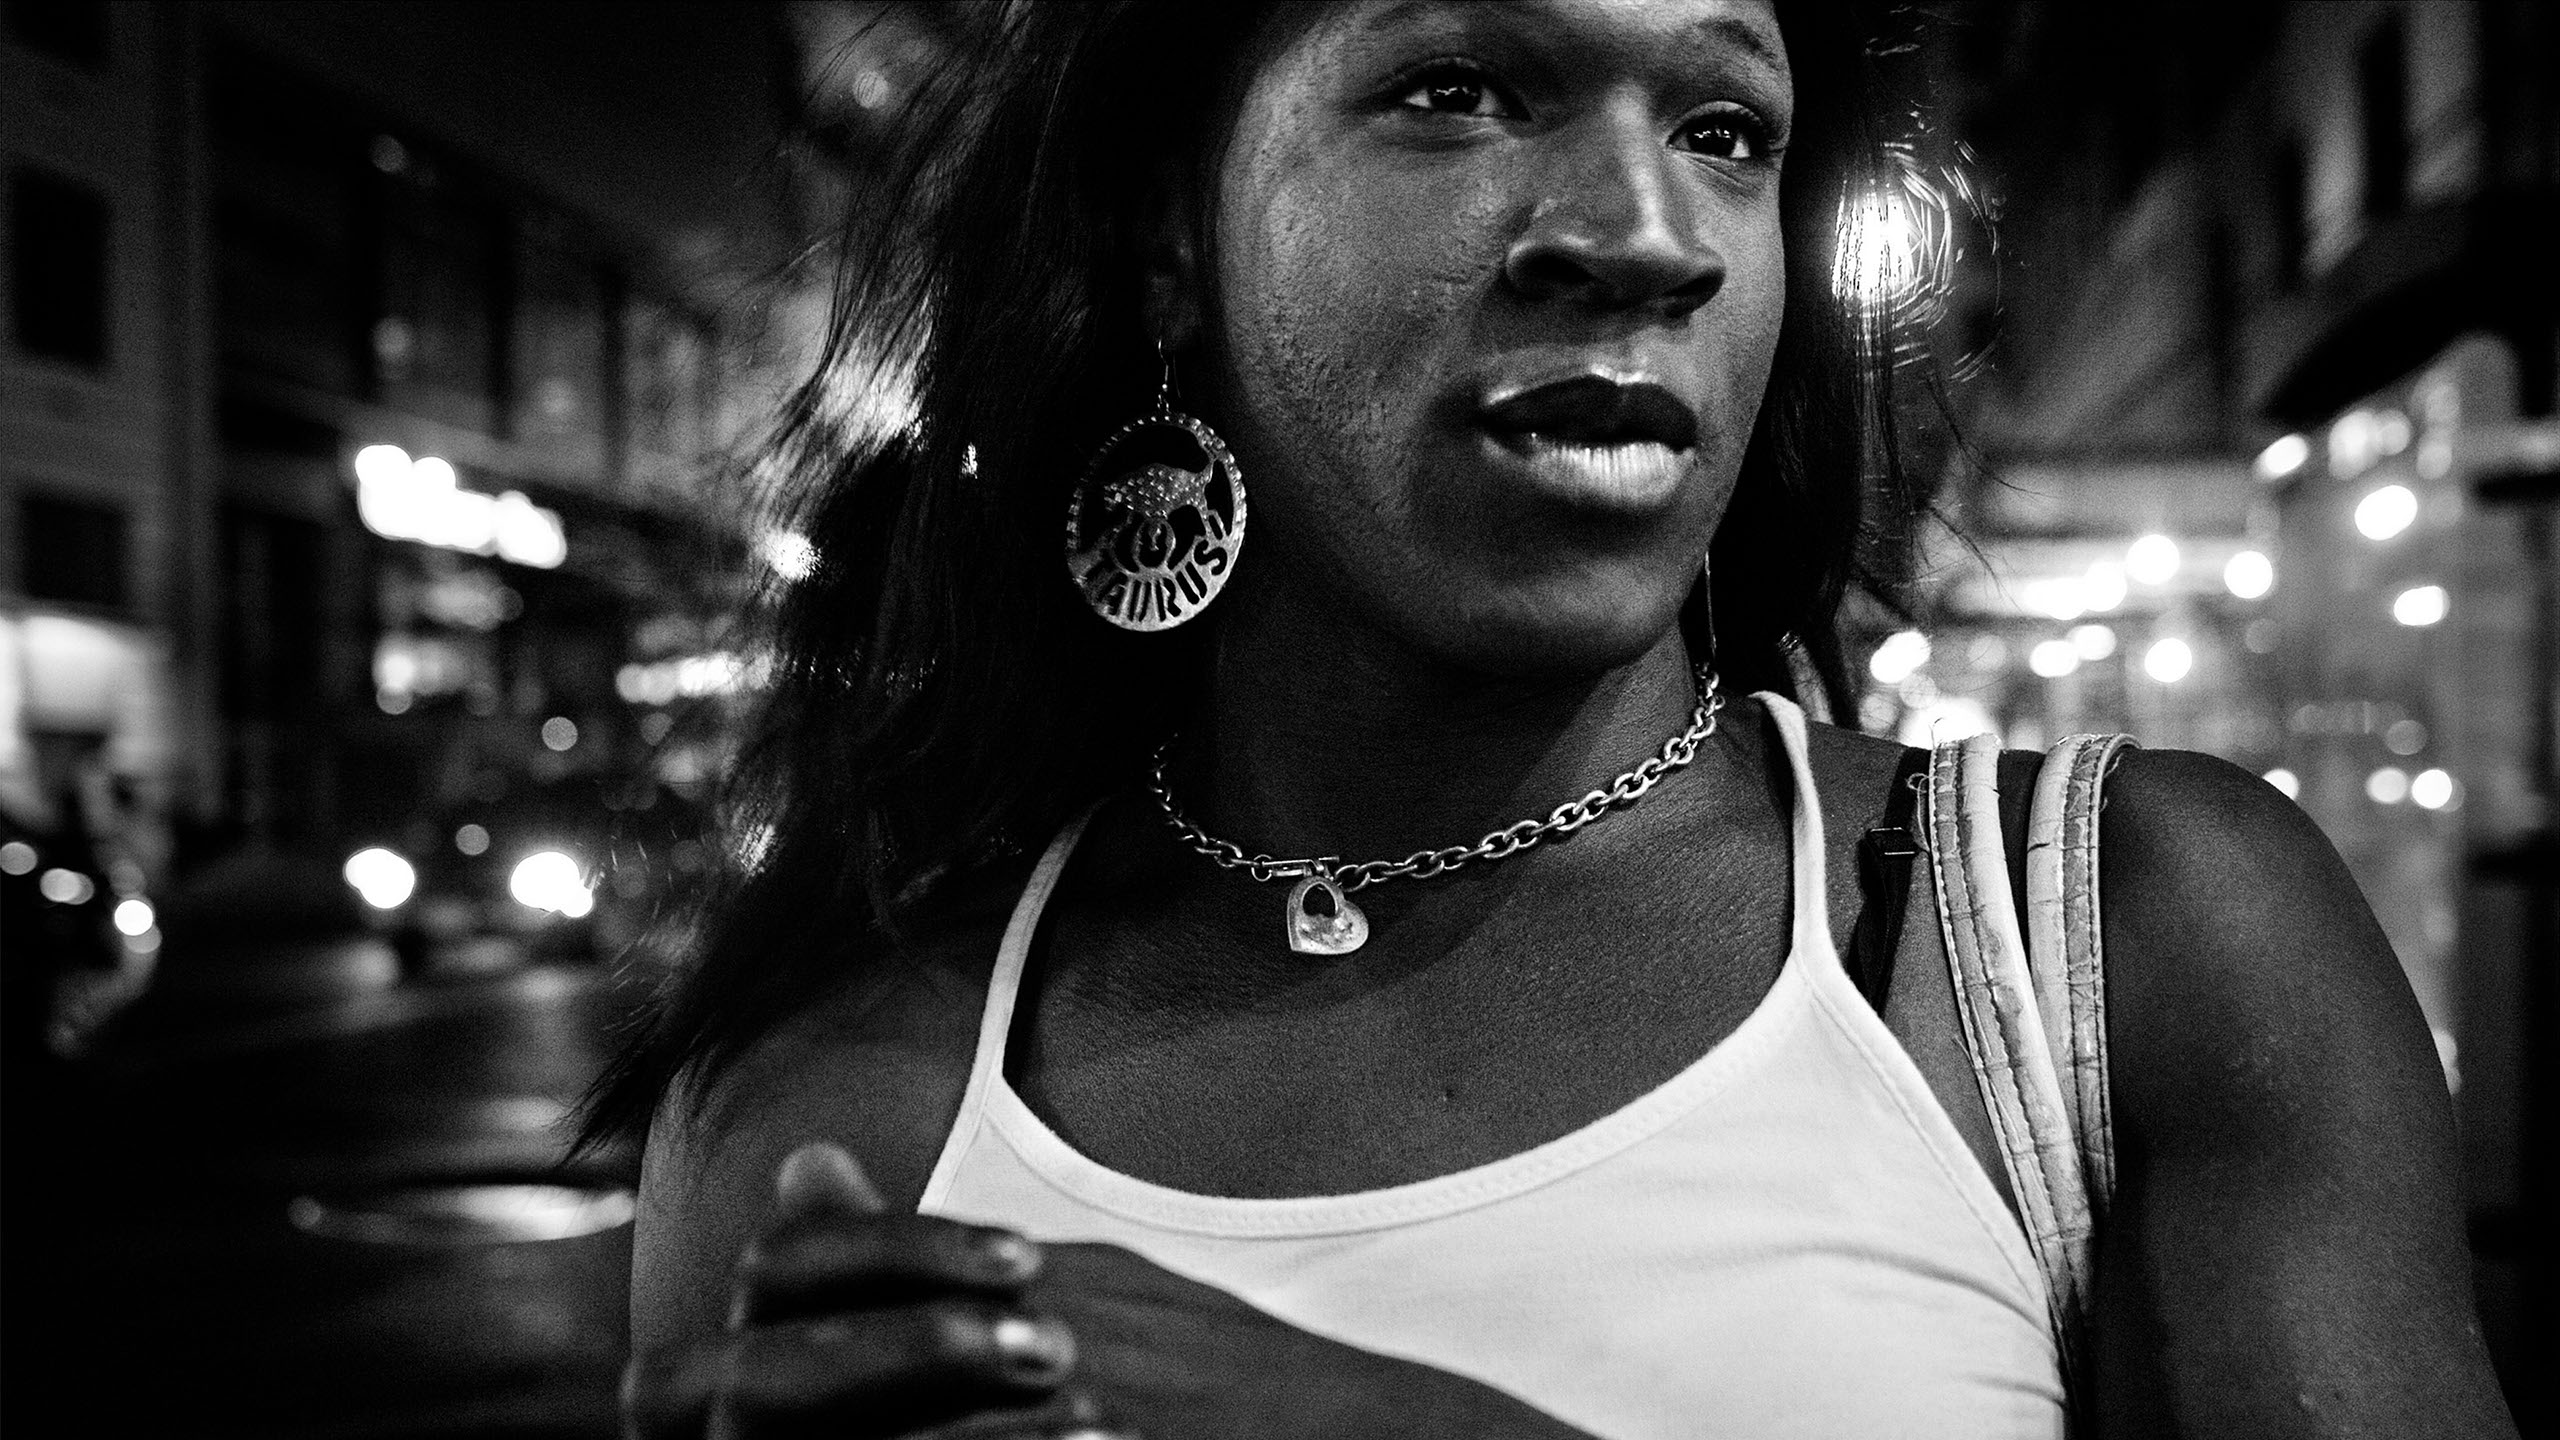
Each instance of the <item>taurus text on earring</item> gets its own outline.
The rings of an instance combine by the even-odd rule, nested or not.
[[[1199,616],[1232,576],[1245,534],[1248,502],[1240,466],[1221,438],[1202,421],[1172,409],[1172,362],[1166,357],[1153,409],[1114,432],[1098,450],[1072,494],[1066,532],[1066,561],[1070,576],[1089,607],[1105,621],[1127,630],[1149,632],[1170,629]]]

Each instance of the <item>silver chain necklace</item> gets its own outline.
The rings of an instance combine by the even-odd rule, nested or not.
[[[1500,861],[1555,835],[1568,834],[1645,795],[1666,775],[1691,763],[1702,743],[1715,733],[1723,703],[1719,678],[1703,665],[1697,675],[1699,697],[1688,728],[1665,741],[1658,751],[1605,786],[1559,805],[1543,818],[1525,819],[1489,833],[1474,844],[1416,851],[1400,860],[1373,860],[1344,864],[1337,855],[1288,860],[1246,852],[1236,843],[1210,835],[1183,815],[1170,790],[1166,772],[1174,740],[1168,739],[1155,755],[1151,790],[1167,822],[1193,850],[1223,869],[1244,870],[1254,882],[1296,879],[1285,906],[1289,948],[1301,954],[1341,955],[1358,950],[1368,938],[1370,925],[1347,895],[1374,883],[1401,878],[1430,879],[1474,861]],[[1317,891],[1328,897],[1331,914],[1311,913],[1306,904]]]

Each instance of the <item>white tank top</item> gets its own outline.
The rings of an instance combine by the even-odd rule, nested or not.
[[[923,1212],[1006,1226],[1043,1240],[1115,1242],[1314,1333],[1480,1380],[1599,1437],[1655,1437],[2059,1437],[2065,1429],[2061,1382],[2043,1294],[2024,1235],[1915,1066],[1846,976],[1826,925],[1822,827],[1798,709],[1765,695],[1793,767],[1793,942],[1778,980],[1737,1030],[1652,1092],[1556,1140],[1469,1170],[1368,1192],[1285,1198],[1225,1198],[1170,1189],[1108,1169],[1068,1146],[1018,1096],[1004,1076],[1004,1051],[1031,935],[1084,822],[1058,835],[1021,896],[999,953],[964,1103],[919,1205]]]

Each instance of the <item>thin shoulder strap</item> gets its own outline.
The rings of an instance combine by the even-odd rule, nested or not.
[[[938,1213],[955,1182],[962,1161],[982,1127],[990,1095],[1002,1081],[1005,1058],[1016,1002],[1038,923],[1082,833],[1100,807],[1097,801],[1063,825],[1034,869],[1014,907],[991,972],[969,1079],[957,1114],[918,1203],[919,1213]]]
[[[1998,804],[1996,743],[1986,735],[1937,746],[1930,764],[1926,818],[1940,924],[1963,1032],[2034,1258],[2043,1276],[2067,1388],[2082,1388],[2092,1220],[2071,1105],[2060,1084],[2009,881]]]
[[[2048,1024],[2050,1050],[2078,1144],[2093,1222],[2104,1218],[2116,1184],[2107,1052],[2103,943],[2098,890],[2099,819],[2103,781],[2131,737],[2085,734],[2066,737],[2050,751],[2039,773],[2030,818],[2026,863],[2028,959],[2035,976],[2038,1005]]]

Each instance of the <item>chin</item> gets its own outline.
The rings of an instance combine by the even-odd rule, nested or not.
[[[1504,674],[1599,674],[1635,663],[1676,631],[1687,592],[1622,580],[1613,584],[1591,576],[1537,584],[1514,584],[1463,614],[1454,634],[1438,642],[1455,650],[1469,668]]]

